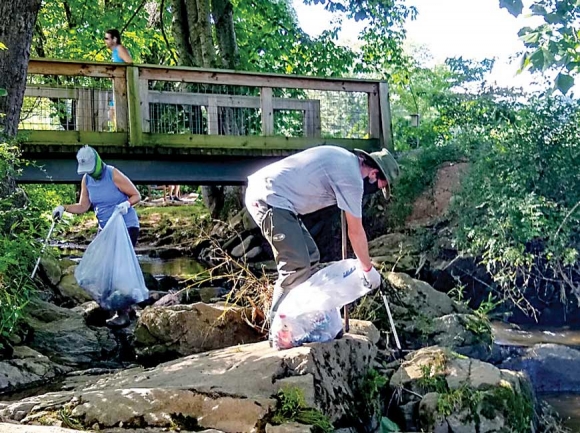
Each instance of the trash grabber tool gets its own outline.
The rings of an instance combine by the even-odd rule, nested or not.
[[[395,341],[396,346],[400,357],[402,354],[402,350],[401,346],[392,316],[388,301],[385,292],[385,286],[383,282],[379,290],[379,291],[386,309],[388,317],[393,334]]]
[[[56,223],[56,219],[53,219],[53,221],[43,245],[40,253],[33,270],[31,275],[31,279],[34,279],[35,276],[37,271],[43,254],[47,244],[49,240]]]
[[[347,234],[346,219],[345,212],[341,210],[341,234],[342,258],[344,261],[347,257]],[[349,332],[349,317],[348,304],[344,306],[344,332],[347,333]]]

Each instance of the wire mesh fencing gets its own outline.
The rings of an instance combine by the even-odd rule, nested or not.
[[[330,91],[284,88],[273,88],[266,105],[261,87],[253,86],[189,83],[168,81],[149,80],[145,84],[146,91],[129,97],[138,97],[143,107],[138,114],[144,132],[160,134],[230,135],[243,136],[271,135],[289,137],[351,138],[358,139],[369,138],[369,118],[368,95],[364,92]],[[117,130],[116,111],[124,108],[115,101],[113,80],[118,79],[77,76],[29,75],[20,122],[20,129],[30,130],[80,131],[112,132]],[[265,106],[272,112],[265,113]]]
[[[115,130],[114,119],[114,104],[112,79],[91,77],[72,76],[36,75],[28,75],[19,128],[26,130],[83,131],[111,131]]]
[[[151,82],[149,84],[149,105],[148,132],[166,134],[181,134],[185,133],[219,135],[264,135],[262,104],[259,87],[175,83],[171,82]],[[360,138],[368,137],[369,127],[367,94],[363,92],[318,91],[310,90],[275,88],[273,92],[272,104],[273,118],[273,135],[291,137]]]

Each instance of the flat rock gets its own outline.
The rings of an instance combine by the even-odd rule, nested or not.
[[[0,392],[4,393],[21,389],[27,387],[43,384],[71,370],[72,369],[53,363],[49,358],[26,346],[15,346],[12,359],[0,361]]]
[[[83,382],[73,382],[74,389],[32,397],[20,401],[0,404],[0,415],[6,419],[21,419],[23,423],[31,423],[66,406],[82,425],[90,428],[97,423],[102,429],[118,427],[121,422],[124,428],[165,428],[175,424],[174,414],[196,421],[197,428],[216,429],[225,432],[250,432],[265,424],[269,415],[276,405],[275,395],[282,388],[290,386],[301,388],[310,404],[321,410],[335,422],[350,416],[355,400],[354,388],[367,373],[376,354],[376,347],[366,336],[346,334],[342,339],[326,343],[316,343],[284,351],[278,351],[269,347],[267,342],[243,345],[189,356],[148,369],[139,367],[97,377],[83,378]]]

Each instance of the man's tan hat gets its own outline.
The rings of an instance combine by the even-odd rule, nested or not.
[[[369,162],[371,166],[375,165],[383,174],[387,182],[387,186],[381,190],[386,200],[389,200],[391,195],[391,186],[394,181],[399,175],[400,171],[399,166],[392,154],[387,149],[383,148],[382,150],[375,152],[367,153],[366,151],[358,149],[354,149],[354,153],[362,157]]]

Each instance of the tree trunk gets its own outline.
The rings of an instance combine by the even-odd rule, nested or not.
[[[38,12],[41,4],[41,0],[21,0],[19,1],[0,1],[0,42],[7,46],[8,50],[0,50],[0,88],[7,89],[8,95],[0,98],[0,129],[6,137],[12,137],[16,135],[26,84],[27,68],[30,55],[30,46]]]
[[[180,66],[200,66],[199,59],[195,59],[194,50],[190,40],[190,33],[188,21],[187,7],[184,0],[171,0],[171,4],[173,9],[172,30],[176,44],[178,55],[178,61]]]
[[[184,66],[194,66],[210,68],[220,66],[229,69],[236,69],[239,64],[239,55],[234,28],[233,15],[233,7],[230,0],[207,0],[171,0],[174,10],[172,25],[173,34],[176,41],[180,64]],[[205,205],[210,211],[212,217],[224,219],[230,214],[241,207],[241,188],[237,187],[207,186],[202,186],[202,194]],[[236,127],[234,113],[229,109],[220,110],[220,126],[222,133],[231,134],[240,129]],[[216,51],[212,31],[212,17],[214,22],[219,52],[219,61]]]
[[[0,41],[8,48],[0,51],[0,89],[6,89],[7,96],[0,97],[0,140],[9,139],[16,136],[26,86],[27,68],[30,55],[30,46],[38,12],[41,4],[41,0],[21,0],[20,2],[12,1],[0,1]],[[9,165],[5,171],[0,173],[0,199],[12,196],[11,203],[13,207],[22,207],[26,202],[26,196],[22,190],[17,189],[13,174],[10,160],[5,160]],[[3,221],[4,225],[0,230],[4,230],[11,225],[11,221]]]
[[[233,19],[233,4],[228,0],[212,0],[212,14],[214,19],[219,50],[222,66],[226,69],[237,69],[240,61]]]

